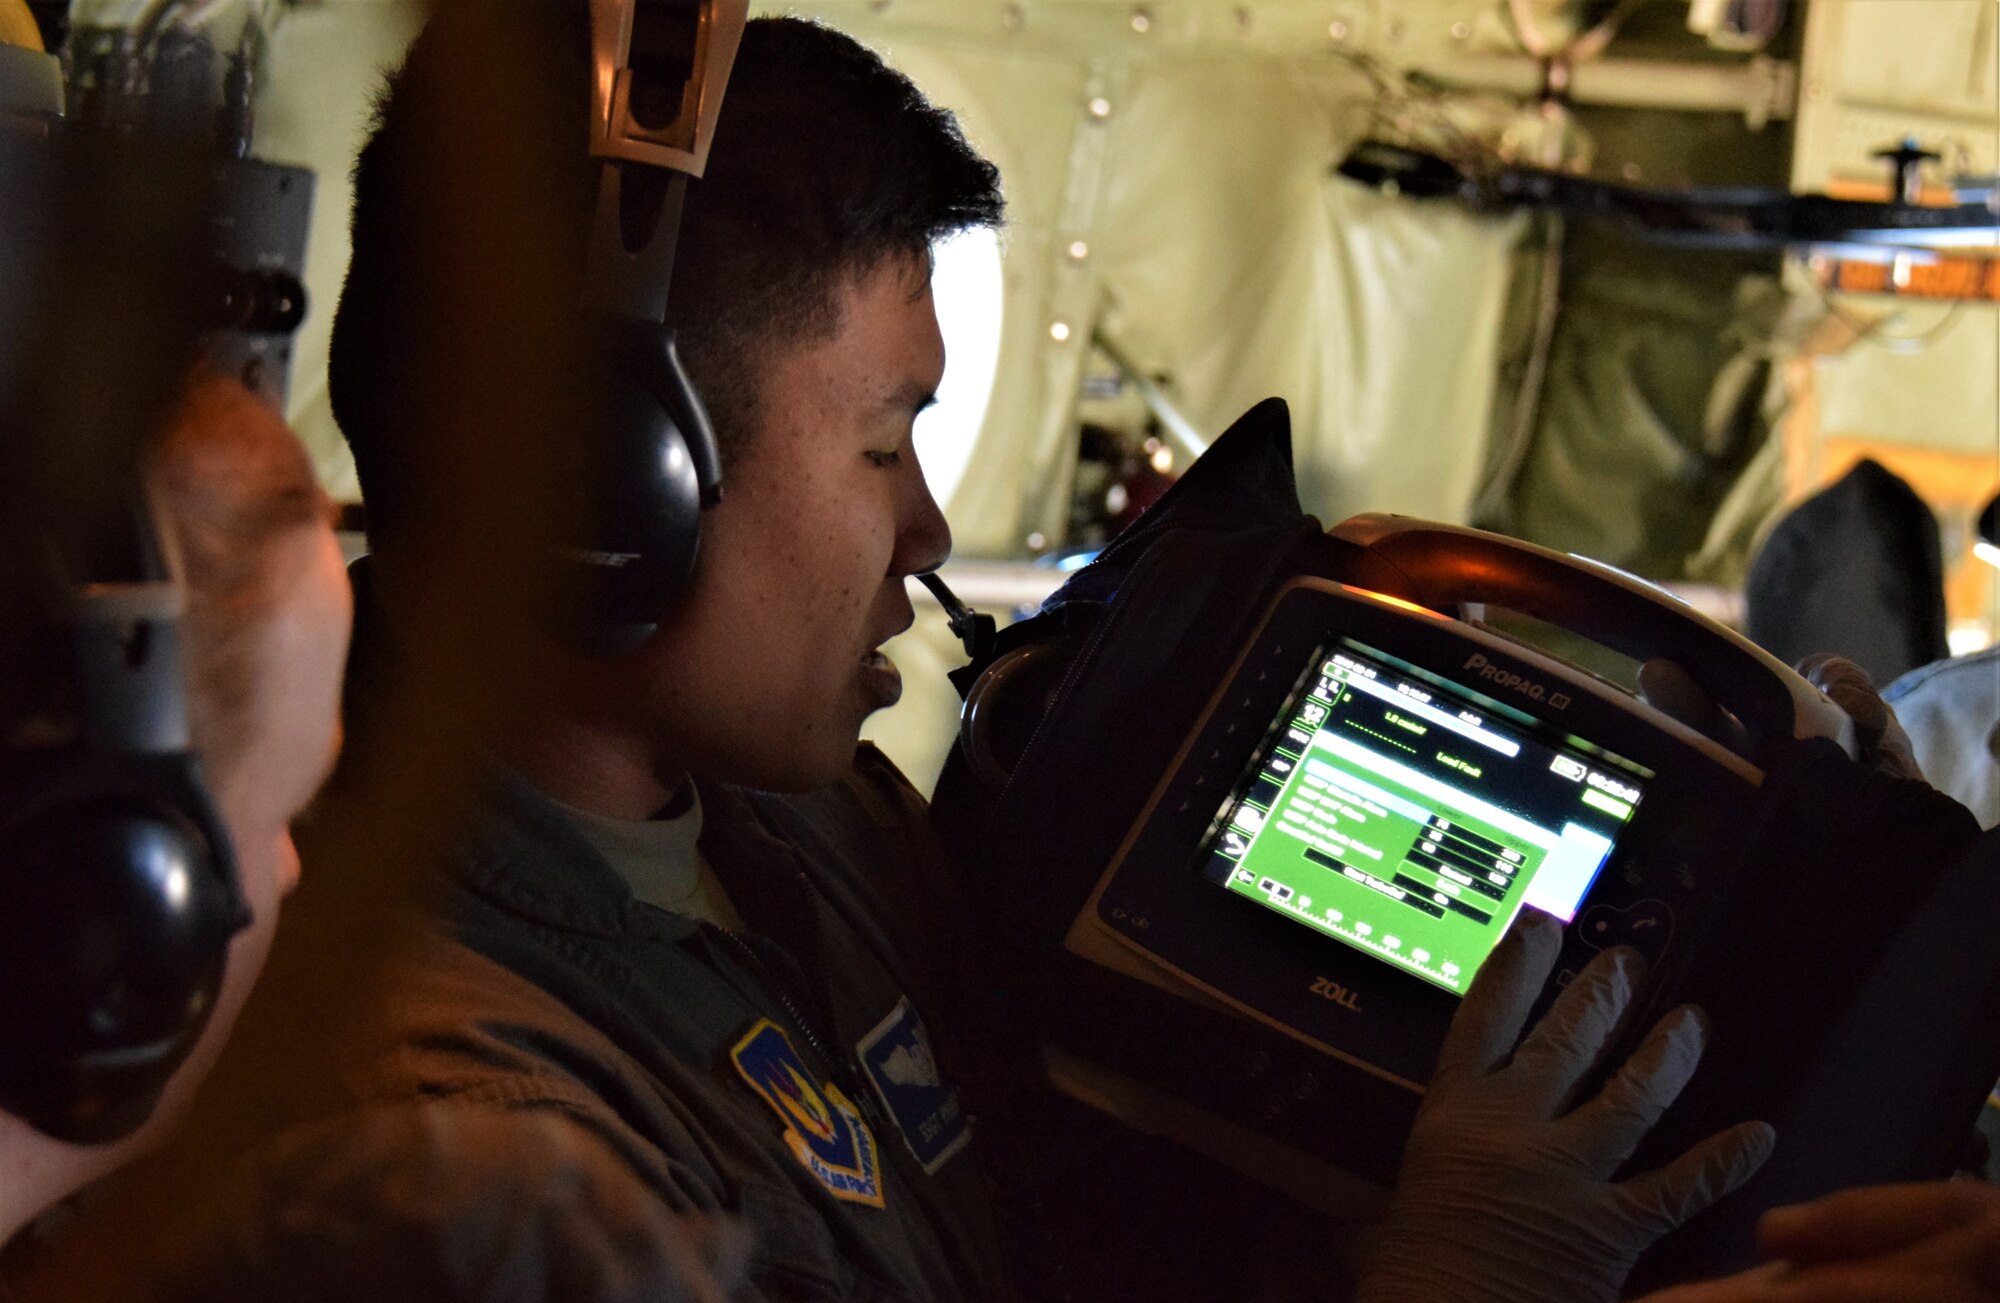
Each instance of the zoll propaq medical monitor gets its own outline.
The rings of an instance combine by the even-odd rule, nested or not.
[[[1675,975],[1710,922],[1735,863],[1716,849],[1752,816],[1762,774],[1748,758],[1584,669],[1461,615],[1463,602],[1495,602],[1590,636],[1640,660],[1654,654],[1683,663],[1750,732],[1841,731],[1829,702],[1777,662],[1646,585],[1603,567],[1476,531],[1365,516],[1335,532],[1408,577],[1403,593],[1387,594],[1311,573],[1284,582],[1068,932],[1066,950],[1206,1010],[1202,1055],[1161,1055],[1141,1075],[1232,1124],[1386,1182],[1451,1017],[1486,957],[1524,908],[1565,921],[1564,950],[1544,1003],[1601,949],[1629,944],[1649,959],[1656,998],[1671,999]]]

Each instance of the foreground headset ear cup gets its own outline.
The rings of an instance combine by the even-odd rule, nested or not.
[[[168,1079],[185,1058],[214,1010],[231,935],[246,918],[232,872],[217,857],[215,839],[168,801],[121,793],[53,806],[18,823],[0,841],[0,894],[10,915],[34,925],[8,929],[0,973],[0,1105],[50,1136],[77,1143],[103,1143],[125,1137],[150,1115]]]

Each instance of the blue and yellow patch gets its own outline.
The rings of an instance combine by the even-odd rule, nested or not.
[[[885,1204],[875,1139],[854,1104],[834,1085],[817,1083],[783,1031],[768,1019],[758,1021],[733,1049],[730,1056],[743,1080],[773,1109],[784,1127],[784,1139],[794,1155],[836,1198],[882,1208]]]

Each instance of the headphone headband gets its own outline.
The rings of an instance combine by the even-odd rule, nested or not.
[[[682,364],[666,322],[681,216],[690,181],[705,169],[725,86],[747,19],[748,0],[591,0],[594,71],[590,153],[601,163],[586,262],[586,305],[597,320],[594,438],[580,447],[584,534],[562,548],[562,560],[577,572],[571,584],[570,640],[588,653],[609,654],[631,648],[649,636],[690,580],[698,553],[701,513],[722,497],[721,457],[704,403]]]
[[[747,19],[749,0],[591,0],[593,63],[591,157],[641,164],[697,177],[704,173],[724,92]]]

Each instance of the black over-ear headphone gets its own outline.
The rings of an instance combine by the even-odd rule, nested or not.
[[[698,551],[701,513],[721,499],[721,458],[706,408],[677,356],[665,317],[682,206],[689,181],[704,171],[724,90],[747,17],[748,0],[591,0],[593,75],[590,153],[601,168],[586,267],[587,306],[599,333],[593,355],[596,432],[587,444],[585,535],[564,549],[564,559],[578,570],[572,605],[582,646],[604,654],[630,648],[648,637],[691,579]]]
[[[77,700],[78,736],[62,746],[0,750],[0,1108],[59,1140],[103,1143],[126,1136],[150,1115],[164,1085],[192,1049],[217,1000],[229,939],[249,921],[230,844],[189,749],[179,618],[185,594],[168,573],[148,511],[135,496],[108,534],[122,533],[131,563],[61,584]]]
[[[180,622],[186,597],[142,489],[141,450],[183,376],[193,332],[175,313],[195,301],[184,275],[206,205],[202,187],[176,184],[178,160],[118,142],[52,142],[62,151],[56,168],[11,150],[0,173],[9,197],[5,288],[35,325],[0,346],[12,363],[0,409],[0,471],[7,481],[8,564],[30,567],[43,620],[10,610],[8,627],[30,637],[47,630],[68,650],[66,683],[50,693],[55,741],[0,737],[0,1109],[63,1141],[100,1144],[126,1136],[150,1115],[167,1081],[193,1048],[215,1005],[230,938],[249,921],[229,841],[190,753]],[[29,257],[29,225],[47,235]]]

